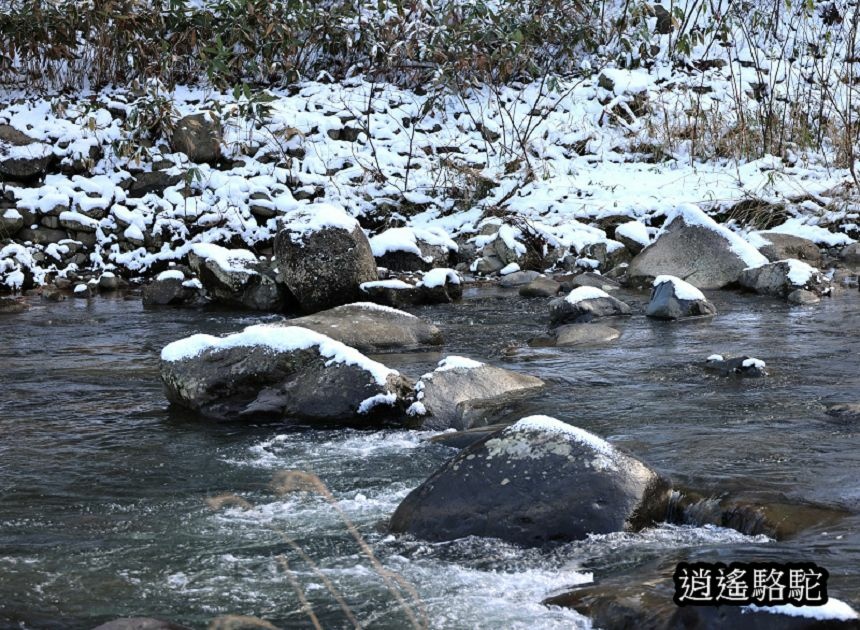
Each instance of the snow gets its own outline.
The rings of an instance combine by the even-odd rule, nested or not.
[[[397,395],[394,393],[380,393],[366,399],[359,404],[358,413],[363,415],[368,413],[376,407],[381,405],[392,406],[397,402]]]
[[[84,293],[88,290],[88,286],[86,284],[80,283],[82,284],[77,284],[74,288],[73,292],[76,294]]]
[[[786,277],[794,286],[803,287],[810,281],[817,272],[815,268],[799,260],[793,259],[789,259],[781,262],[787,263],[789,269]]]
[[[256,273],[247,268],[258,262],[256,255],[250,251],[242,249],[228,249],[213,243],[199,243],[191,246],[191,251],[197,256],[203,259],[212,261],[220,268],[226,272]]]
[[[15,220],[23,218],[21,214],[14,208],[9,208],[4,211],[3,215],[2,215],[4,219]]]
[[[676,297],[681,300],[688,300],[692,301],[701,300],[706,300],[705,296],[699,289],[675,276],[666,275],[656,276],[653,282],[653,286],[656,287],[665,283],[671,283]]]
[[[793,218],[780,225],[772,228],[769,231],[778,233],[787,234],[810,240],[817,244],[831,247],[850,244],[856,241],[844,234],[835,233],[819,226],[805,223],[810,219],[804,218]]]
[[[167,362],[175,362],[194,358],[207,351],[213,351],[244,347],[261,347],[276,352],[290,352],[315,348],[321,357],[328,359],[326,365],[339,364],[356,366],[370,373],[378,385],[384,386],[390,376],[397,375],[398,372],[368,358],[355,349],[321,334],[302,327],[259,324],[247,327],[241,332],[222,337],[217,337],[206,334],[198,334],[170,343],[162,349],[161,360]]]
[[[764,612],[795,617],[800,617],[821,620],[835,620],[844,621],[860,619],[860,614],[846,603],[831,596],[825,604],[818,606],[797,606],[790,604],[775,606],[762,606],[752,605],[744,607],[744,611]]]
[[[351,231],[358,227],[358,222],[341,207],[328,203],[314,203],[289,212],[284,217],[283,228],[289,232],[291,240],[295,243],[301,243],[312,234],[325,229],[339,229]]]
[[[453,355],[450,355],[439,361],[434,371],[435,372],[441,372],[458,369],[475,369],[485,366],[484,363],[465,357]]]
[[[677,219],[681,220],[685,225],[702,227],[716,232],[727,241],[732,251],[741,258],[748,267],[759,267],[769,262],[767,258],[763,255],[750,243],[724,226],[719,224],[707,215],[695,204],[685,203],[679,205],[673,210],[666,214],[665,226],[667,226]]]
[[[721,362],[725,360],[723,355],[717,354],[713,354],[709,356],[708,356],[706,360],[706,361],[711,362]]]
[[[422,416],[427,414],[427,410],[425,405],[421,401],[416,401],[407,408],[406,412],[408,416]]]
[[[499,273],[502,276],[511,274],[521,270],[520,265],[514,262],[507,265],[500,270]]]
[[[642,245],[647,246],[650,242],[648,231],[645,225],[638,221],[631,221],[618,226],[615,231],[616,236],[622,236]]]
[[[179,270],[167,270],[158,274],[156,278],[157,281],[176,280],[183,281],[185,280],[185,276],[183,272]]]
[[[565,297],[565,301],[574,305],[586,300],[605,298],[610,298],[609,294],[596,287],[582,286],[574,289]]]
[[[443,286],[447,284],[457,285],[461,284],[461,279],[459,273],[452,269],[448,268],[435,268],[425,272],[417,286],[423,286],[429,288],[433,288]]]
[[[359,285],[361,290],[366,292],[373,288],[384,288],[398,290],[412,289],[416,286],[397,279],[386,279],[388,280],[383,280],[364,282]]]
[[[766,365],[764,361],[754,358],[747,358],[742,362],[742,366],[746,368],[750,368],[765,369]]]
[[[611,457],[617,453],[613,446],[601,438],[583,429],[570,425],[559,420],[545,415],[533,415],[522,419],[505,429],[505,433],[535,431],[562,434],[573,439],[577,442],[607,457]]]
[[[182,286],[186,288],[198,290],[203,290],[203,285],[199,279],[194,278],[194,279],[187,280],[182,283]]]
[[[358,302],[348,305],[351,307],[356,307],[365,310],[371,310],[383,312],[410,318],[417,319],[416,316],[398,309],[384,305],[377,304],[369,302]]]

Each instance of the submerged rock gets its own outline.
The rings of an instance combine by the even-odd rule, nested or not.
[[[419,277],[394,278],[363,283],[359,286],[367,299],[377,303],[394,307],[400,307],[426,304],[449,303],[462,299],[462,278],[456,270],[445,268],[435,268],[424,273]]]
[[[444,430],[449,428],[466,429],[487,423],[487,417],[504,405],[514,400],[540,391],[545,385],[543,381],[535,377],[491,366],[464,357],[450,356],[441,361],[434,371],[423,375],[415,385],[416,401],[406,412],[411,416],[421,420],[422,429]]]
[[[530,298],[545,297],[552,297],[558,294],[561,288],[561,284],[550,278],[541,276],[534,279],[524,286],[519,287],[519,296]]]
[[[631,308],[626,304],[595,287],[580,287],[573,290],[565,297],[552,300],[549,305],[551,322],[554,325],[569,323],[585,323],[597,318],[627,315],[631,314]]]
[[[362,283],[376,281],[378,277],[377,267],[367,238],[357,221],[340,208],[326,204],[312,204],[287,215],[286,222],[275,241],[275,252],[279,272],[290,291],[296,298],[304,312],[314,312],[367,298],[359,288]]]
[[[521,545],[534,546],[582,539],[591,534],[638,530],[665,518],[670,491],[670,483],[639,461],[621,452],[591,433],[545,416],[531,416],[486,437],[464,449],[434,473],[399,505],[391,520],[390,529],[430,540],[451,540],[471,535],[498,538]]]
[[[288,321],[289,325],[304,327],[330,337],[363,353],[422,350],[440,346],[443,342],[442,334],[436,326],[406,312],[373,303],[362,302],[345,305]]]
[[[784,298],[797,303],[809,303],[812,298],[828,294],[831,289],[829,280],[820,271],[801,261],[792,259],[766,264],[758,267],[745,269],[739,278],[741,286],[761,294]]]
[[[256,255],[248,250],[240,249],[229,249],[210,243],[194,244],[189,254],[189,265],[198,276],[208,296],[215,302],[240,306],[254,310],[269,311],[281,311],[287,302],[286,292],[276,281],[274,272],[261,264]]]
[[[853,421],[860,420],[860,403],[840,403],[836,404],[827,405],[826,412],[829,415],[840,419]]]
[[[107,622],[96,627],[94,630],[191,630],[187,627],[171,622],[152,618],[140,617],[122,618]]]
[[[613,328],[599,324],[571,324],[560,326],[541,336],[529,340],[529,345],[533,347],[565,347],[595,345],[612,341],[620,337],[620,332]]]
[[[636,284],[642,284],[662,275],[670,275],[682,278],[699,289],[717,289],[736,282],[745,269],[767,263],[767,259],[751,245],[725,227],[716,223],[696,206],[685,204],[668,215],[662,232],[655,242],[644,249],[631,261],[627,271],[629,282]]]
[[[234,418],[246,416],[264,416],[288,419],[294,418],[338,423],[373,420],[401,415],[411,386],[398,372],[368,358],[356,350],[317,332],[295,326],[255,325],[235,334],[220,338],[199,334],[169,344],[161,352],[161,375],[170,401],[206,416],[217,418]]]
[[[674,320],[686,317],[703,316],[708,316],[716,314],[716,309],[697,288],[682,280],[673,276],[658,276],[654,281],[649,303],[646,309],[646,316],[658,319]]]

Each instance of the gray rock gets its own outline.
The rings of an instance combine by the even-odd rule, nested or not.
[[[814,292],[803,289],[796,289],[787,295],[786,298],[789,303],[801,305],[810,305],[819,303],[821,300],[820,296]]]
[[[819,296],[828,294],[831,289],[829,280],[820,271],[798,260],[784,260],[744,270],[739,278],[740,285],[757,293],[785,298],[800,288]],[[794,299],[807,300],[807,296],[795,295]]]
[[[215,302],[240,306],[254,310],[267,311],[281,311],[288,300],[283,288],[276,281],[275,273],[259,261],[253,253],[247,250],[231,250],[210,244],[194,245],[188,257],[190,267],[198,276],[207,295]]]
[[[14,298],[0,296],[0,314],[13,314],[27,311],[29,308],[28,304]]]
[[[743,356],[727,359],[721,357],[707,360],[703,366],[705,370],[722,376],[727,376],[747,378],[755,378],[767,376],[766,366],[765,362],[748,356]]]
[[[837,404],[832,404],[827,406],[826,411],[827,414],[841,419],[850,420],[860,420],[860,403],[839,403]]]
[[[471,266],[471,270],[482,275],[488,275],[496,273],[505,267],[505,263],[495,255],[485,255],[475,261]]]
[[[0,124],[0,178],[24,181],[32,180],[44,174],[52,158],[52,150],[49,145],[39,142],[7,124]]]
[[[351,229],[338,227],[325,227],[315,231],[305,232],[302,228],[301,216],[296,222],[280,231],[275,242],[275,253],[279,272],[288,288],[305,312],[313,312],[356,301],[366,299],[359,286],[363,283],[378,280],[377,266],[367,238],[356,221]],[[309,206],[304,217],[312,217],[314,206]]]
[[[116,291],[120,286],[120,279],[116,275],[111,272],[105,272],[99,277],[98,281],[99,289],[105,291]]]
[[[613,328],[599,324],[570,324],[560,326],[553,331],[555,338],[555,345],[560,347],[597,344],[609,342],[619,338],[620,332]]]
[[[168,278],[160,279],[156,278],[153,282],[143,287],[142,297],[144,306],[186,306],[200,304],[204,302],[202,289],[184,285],[184,281],[177,278]]]
[[[535,377],[456,357],[447,357],[433,372],[423,375],[416,385],[416,404],[410,407],[410,414],[420,418],[422,429],[439,430],[453,428],[461,430],[487,424],[487,419],[498,409],[514,400],[536,393],[544,388],[544,382]]]
[[[407,395],[412,391],[409,382],[396,372],[368,359],[357,351],[318,333],[298,327],[262,325],[252,327],[214,343],[196,344],[194,337],[169,344],[162,353],[161,374],[170,401],[209,417],[219,418],[264,417],[307,420],[339,424],[356,421],[368,422],[402,416]]]
[[[86,284],[77,284],[73,291],[73,297],[80,299],[88,299],[92,298],[94,294],[93,289],[90,285]]]
[[[410,276],[399,278],[390,278],[386,280],[367,283],[363,283],[360,288],[368,300],[380,304],[397,308],[429,304],[450,303],[461,300],[463,291],[462,277],[455,271],[451,269],[432,269],[421,278]],[[431,282],[429,287],[424,281],[428,274],[438,274],[440,279],[444,273],[444,282]]]
[[[648,305],[646,309],[646,316],[657,319],[672,320],[688,317],[705,316],[711,316],[716,314],[716,307],[702,295],[693,299],[686,298],[687,294],[700,293],[695,289],[691,292],[682,287],[684,286],[668,279],[653,287]],[[674,277],[675,281],[680,280]]]
[[[529,283],[519,289],[519,296],[530,298],[541,297],[552,297],[558,294],[561,288],[561,284],[550,278],[542,276],[534,279]]]
[[[494,424],[458,431],[446,431],[433,436],[428,439],[429,442],[446,446],[457,449],[463,449],[510,425],[508,424]]]
[[[38,245],[45,245],[62,241],[68,239],[68,233],[64,230],[58,230],[41,227],[36,229],[26,228],[21,229],[17,235],[17,239],[24,241],[29,241]]]
[[[442,345],[443,341],[442,334],[436,326],[408,313],[371,303],[353,303],[288,321],[287,325],[300,326],[326,335],[364,353],[423,350]]]
[[[519,286],[526,285],[542,276],[539,272],[531,270],[526,270],[524,271],[518,271],[502,276],[499,282],[499,286],[506,288],[518,287]]]
[[[579,274],[568,280],[562,282],[561,287],[563,291],[569,292],[575,288],[585,286],[598,288],[604,291],[609,291],[620,288],[620,284],[614,279],[605,275],[592,272],[585,272]]]
[[[189,628],[172,622],[160,620],[152,618],[138,617],[133,618],[121,618],[107,622],[96,627],[94,630],[190,630]]]
[[[635,284],[649,284],[656,276],[669,275],[678,277],[700,289],[718,289],[737,281],[744,269],[752,265],[766,262],[765,258],[738,237],[716,223],[696,208],[694,212],[699,223],[688,225],[683,214],[670,219],[658,239],[633,258],[627,270],[629,281]],[[743,257],[737,252],[742,246],[746,252]]]
[[[569,323],[586,323],[598,318],[631,315],[631,308],[626,304],[594,287],[581,287],[570,292],[567,296],[554,299],[549,303],[550,317],[552,326]]]
[[[59,225],[66,230],[71,230],[77,232],[92,233],[96,231],[98,224],[88,221],[85,216],[76,216],[71,213],[64,213],[59,218]]]
[[[839,255],[840,259],[846,263],[853,266],[860,266],[860,241],[846,246],[842,249]]]
[[[807,239],[791,235],[774,232],[759,232],[758,235],[768,241],[769,245],[761,246],[758,250],[772,262],[790,259],[804,260],[815,267],[821,262],[821,251],[815,243]]]
[[[178,184],[183,178],[179,175],[170,175],[164,171],[155,170],[157,171],[138,173],[129,186],[127,193],[128,197],[133,198],[139,198],[151,193],[157,194],[161,194],[169,187]]]
[[[390,522],[391,530],[431,540],[451,540],[471,535],[498,538],[521,545],[535,546],[583,539],[592,534],[639,530],[665,518],[670,491],[670,483],[639,461],[619,451],[598,437],[550,418],[540,416],[526,419],[490,435],[467,447],[446,463],[399,505]]]
[[[200,113],[183,117],[177,122],[170,139],[171,149],[175,152],[185,153],[192,162],[214,163],[220,159],[222,134],[220,125],[214,113]]]

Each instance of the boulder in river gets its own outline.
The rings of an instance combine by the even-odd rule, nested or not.
[[[344,305],[288,321],[289,325],[304,327],[330,337],[363,353],[423,350],[438,347],[443,343],[442,335],[438,327],[406,312],[385,306],[367,302]]]
[[[809,294],[815,297],[829,294],[831,289],[829,280],[820,271],[801,261],[792,259],[765,264],[758,267],[745,269],[739,279],[740,284],[746,288],[761,294],[784,298],[791,302],[802,303],[810,303]]]
[[[554,299],[549,304],[551,323],[555,325],[570,323],[586,323],[596,318],[630,315],[632,311],[628,305],[598,288],[582,286],[572,290],[567,296]]]
[[[560,326],[551,330],[546,334],[529,340],[529,345],[533,347],[564,347],[596,345],[613,341],[620,336],[620,332],[614,328],[594,323],[588,324],[569,324]]]
[[[750,377],[754,378],[767,376],[766,363],[762,360],[753,357],[745,356],[737,357],[726,359],[721,355],[716,354],[710,356],[704,364],[704,368],[708,371],[723,376]]]
[[[544,381],[535,377],[492,366],[463,357],[449,356],[442,360],[434,371],[423,375],[415,385],[416,399],[407,412],[410,416],[421,419],[421,427],[425,429],[442,430],[451,428],[466,429],[488,423],[486,419],[501,407],[512,401],[537,392],[544,388]]]
[[[272,270],[265,267],[251,251],[242,249],[228,249],[212,243],[199,243],[192,246],[188,260],[191,267],[198,276],[207,294],[213,301],[263,311],[281,311],[287,301],[286,290],[276,282],[275,274]]]
[[[658,319],[672,320],[688,317],[716,315],[716,309],[700,290],[688,283],[674,276],[659,276],[654,280],[649,303],[646,309],[646,316]]]
[[[202,285],[198,279],[186,279],[184,272],[178,269],[172,269],[160,273],[151,283],[143,287],[142,296],[144,306],[184,306],[200,304],[205,302]]]
[[[378,272],[368,239],[356,220],[340,208],[328,204],[318,203],[303,207],[286,215],[284,224],[275,241],[275,252],[279,274],[304,311],[313,312],[367,298],[360,289],[360,284],[378,280]]]
[[[366,298],[377,303],[394,307],[402,307],[426,304],[449,303],[462,299],[462,278],[457,271],[447,268],[435,268],[423,273],[419,278],[415,276],[400,278],[393,278],[362,283],[360,287]]]
[[[161,375],[170,401],[209,417],[222,418],[258,416],[340,423],[352,421],[368,422],[392,416],[401,417],[411,386],[398,372],[368,358],[356,350],[317,332],[297,326],[253,325],[242,332],[219,338],[201,333],[166,345],[161,354]]]
[[[724,226],[718,224],[697,207],[690,204],[683,204],[668,215],[663,228],[656,241],[644,249],[631,261],[627,271],[628,280],[634,284],[644,284],[661,275],[671,275],[681,278],[699,289],[718,289],[737,281],[744,269],[766,264],[768,259],[748,242]]]
[[[399,505],[390,522],[391,530],[430,540],[451,540],[471,535],[498,538],[528,547],[582,539],[591,534],[638,530],[665,518],[670,492],[670,483],[640,461],[620,452],[607,442],[586,431],[545,416],[531,416],[486,437],[465,448],[435,472]]]
[[[527,284],[519,288],[519,296],[530,298],[547,297],[555,297],[559,292],[561,287],[560,283],[549,277],[542,276],[534,279]]]

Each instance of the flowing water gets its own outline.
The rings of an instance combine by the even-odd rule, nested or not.
[[[830,594],[860,606],[860,425],[825,415],[825,404],[860,400],[860,295],[851,290],[813,307],[793,307],[768,299],[723,293],[713,295],[720,314],[712,320],[666,323],[635,317],[616,323],[623,335],[615,344],[585,349],[528,349],[521,345],[546,327],[546,301],[520,299],[513,290],[474,288],[459,305],[426,307],[415,312],[437,323],[446,335],[445,353],[460,354],[536,375],[550,383],[544,395],[510,407],[507,418],[542,412],[597,433],[672,477],[675,484],[708,495],[780,507],[792,535],[779,541],[720,528],[665,525],[636,534],[605,535],[550,550],[525,550],[495,541],[474,538],[440,545],[385,534],[384,522],[403,497],[455,451],[426,441],[427,433],[401,430],[315,430],[283,424],[212,424],[167,407],[158,378],[158,352],[168,342],[196,332],[225,333],[270,318],[222,310],[143,310],[138,300],[106,299],[52,303],[34,301],[29,313],[0,317],[0,628],[90,628],[113,617],[139,615],[169,618],[199,629],[221,614],[256,615],[286,629],[310,626],[289,576],[294,578],[324,627],[352,627],[321,576],[337,587],[356,618],[374,628],[410,628],[408,616],[352,536],[341,515],[352,521],[384,566],[413,585],[432,628],[585,628],[589,621],[571,610],[541,606],[544,598],[591,579],[629,574],[631,580],[648,579],[649,563],[684,560],[812,560],[830,570]],[[762,380],[727,380],[706,374],[695,364],[716,351],[729,356],[748,354],[766,360],[772,375]],[[315,472],[330,487],[336,506],[316,495],[275,496],[270,488],[271,475],[286,468]],[[390,356],[382,360],[415,377],[433,366],[439,353]],[[231,492],[253,505],[212,510],[205,499]]]

